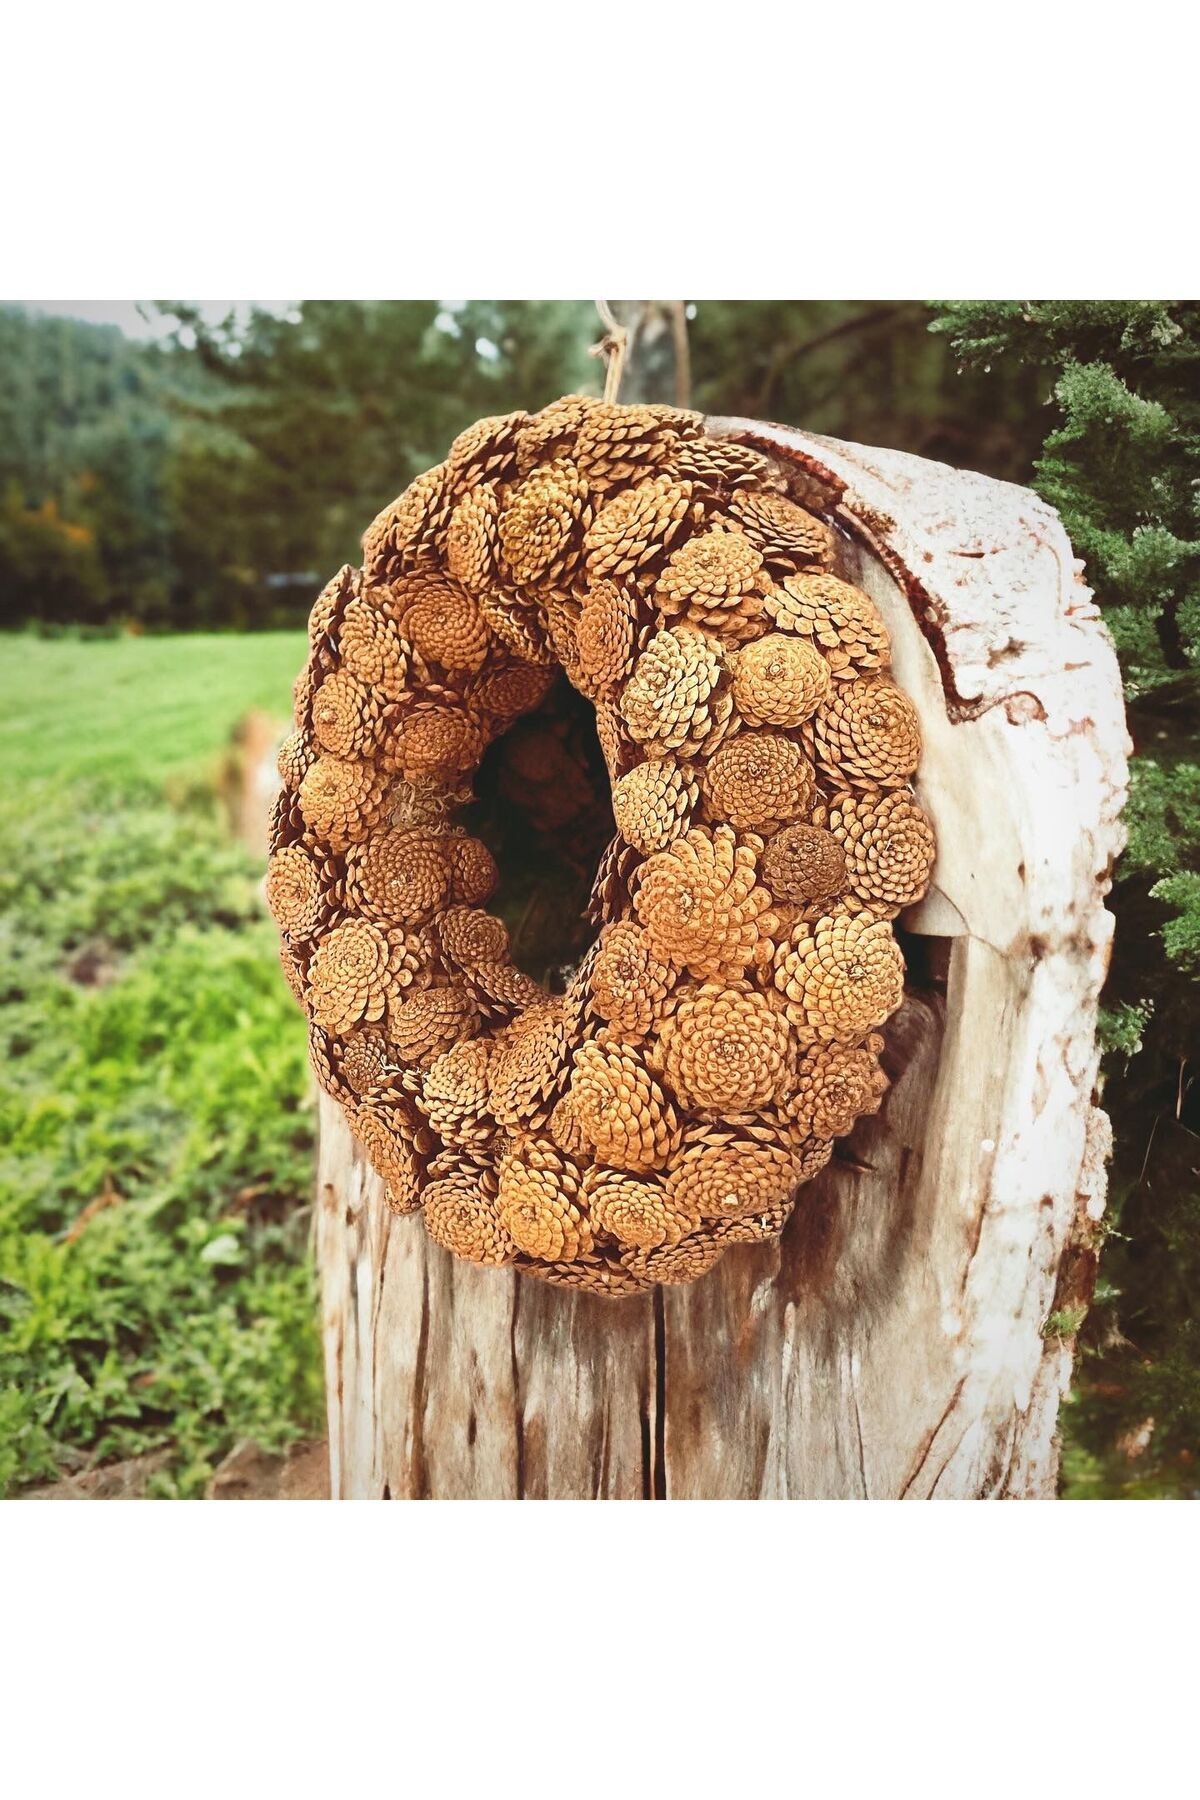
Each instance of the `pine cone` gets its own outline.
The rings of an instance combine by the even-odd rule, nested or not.
[[[478,967],[509,960],[509,934],[502,921],[483,910],[457,905],[449,908],[439,916],[437,923],[443,951],[450,960],[469,972]]]
[[[580,540],[593,519],[588,485],[574,464],[564,457],[538,467],[513,491],[499,518],[498,533],[502,555],[513,581],[519,585],[555,582],[568,573],[577,558]]]
[[[569,1262],[592,1253],[593,1233],[579,1202],[579,1176],[573,1165],[551,1147],[528,1146],[521,1155],[507,1155],[500,1160],[498,1208],[500,1221],[522,1253],[542,1261]]]
[[[650,1249],[676,1243],[699,1225],[698,1217],[682,1213],[671,1205],[661,1185],[618,1171],[593,1168],[584,1176],[583,1193],[593,1231],[615,1238],[624,1247]]]
[[[633,658],[636,630],[636,600],[630,593],[615,582],[600,581],[586,591],[575,633],[576,650],[585,690],[593,699],[607,692],[626,676]]]
[[[277,759],[277,769],[284,788],[292,794],[299,789],[305,775],[315,760],[316,754],[305,731],[297,730],[285,738],[279,748]]]
[[[389,806],[391,784],[385,773],[371,764],[322,754],[307,772],[300,786],[298,797],[300,810],[307,826],[335,852],[344,851],[367,837],[381,822]]]
[[[593,925],[601,925],[617,918],[628,911],[631,901],[631,887],[641,863],[640,853],[618,836],[610,841],[600,858],[586,910],[586,916]]]
[[[377,919],[416,922],[444,904],[450,890],[452,876],[447,839],[433,836],[418,828],[394,827],[349,850],[346,865],[346,892],[351,903]]]
[[[475,421],[455,438],[446,459],[446,465],[458,487],[467,485],[473,490],[478,483],[495,476],[505,476],[516,467],[517,442],[519,434],[530,422],[528,415],[521,410],[503,415],[490,416]]]
[[[877,1063],[884,1039],[873,1033],[863,1045],[852,1047],[839,1044],[817,1044],[807,1050],[800,1060],[794,1089],[787,1102],[786,1115],[804,1131],[821,1140],[848,1134],[859,1116],[877,1112],[889,1082]]]
[[[926,892],[935,856],[935,839],[930,821],[906,789],[885,794],[840,795],[830,802],[829,829],[845,854],[850,890],[864,901],[896,911],[917,901]]]
[[[328,676],[314,692],[311,709],[313,736],[323,751],[348,759],[368,759],[374,751],[380,734],[380,711],[370,689],[347,671],[341,670]]]
[[[904,962],[888,923],[864,914],[837,913],[812,926],[798,923],[774,955],[774,983],[786,998],[788,1018],[808,1037],[824,1041],[851,1042],[880,1025],[899,1005],[903,996]]]
[[[619,578],[649,567],[661,558],[693,519],[691,487],[662,473],[622,490],[600,508],[586,533],[583,546],[591,581],[606,577]]]
[[[698,414],[673,413],[667,408],[595,402],[590,406],[580,422],[574,438],[572,457],[595,489],[628,482],[670,459],[680,444],[679,428],[694,429]]]
[[[457,901],[472,905],[480,904],[492,895],[499,881],[499,870],[491,853],[481,841],[462,833],[448,835],[444,842],[451,868],[453,897]]]
[[[769,953],[769,935],[775,926],[769,893],[756,883],[756,854],[752,845],[739,845],[728,826],[694,828],[664,851],[649,858],[641,869],[633,906],[655,952],[662,961],[684,968],[700,980],[738,979],[749,965]]]
[[[350,1130],[363,1147],[372,1165],[385,1183],[385,1198],[392,1211],[403,1214],[416,1210],[421,1202],[421,1166],[416,1153],[413,1123],[409,1113],[389,1100],[381,1098],[364,1100],[350,1117]]]
[[[449,520],[446,535],[446,564],[449,574],[476,594],[497,580],[499,543],[498,528],[501,505],[496,483],[486,482],[467,492],[456,506]]]
[[[759,623],[763,613],[763,590],[767,585],[762,554],[742,533],[715,522],[707,531],[692,536],[671,554],[653,590],[653,599],[666,621],[679,617],[733,641],[755,636],[762,628]]]
[[[572,395],[552,402],[532,417],[517,433],[518,468],[526,475],[538,465],[547,463],[561,456],[571,457],[578,431],[590,408],[598,404],[596,399]]]
[[[677,972],[655,956],[646,933],[632,921],[625,920],[604,928],[590,971],[589,988],[590,1004],[598,1016],[629,1036],[643,1036],[663,1011],[663,1003],[676,982]]]
[[[688,625],[657,632],[639,659],[621,697],[620,712],[635,740],[648,746],[652,754],[661,755],[673,749],[689,754],[713,732],[717,719],[711,703],[724,669],[719,647],[713,639]]]
[[[389,1042],[399,1064],[424,1069],[445,1051],[471,1035],[478,1025],[478,1012],[469,994],[455,985],[424,988],[389,1006],[387,1024]]]
[[[298,843],[281,848],[270,858],[266,882],[266,898],[268,907],[280,929],[293,938],[307,938],[329,924],[336,907],[336,877],[327,859],[318,860],[318,855]]]
[[[575,1055],[570,1091],[572,1106],[581,1130],[599,1162],[624,1170],[644,1171],[665,1166],[679,1137],[676,1111],[631,1046],[617,1041],[607,1045],[593,1040],[580,1046]]]
[[[421,968],[420,957],[411,940],[400,931],[387,931],[365,919],[351,918],[332,928],[318,943],[308,971],[310,1005],[314,1023],[333,1033],[342,1034],[358,1024],[380,1022]]]
[[[884,622],[867,594],[829,574],[797,574],[786,578],[766,595],[765,608],[781,630],[807,638],[822,652],[834,677],[845,679],[888,667],[891,646]]]
[[[548,667],[516,662],[506,667],[485,673],[469,691],[468,701],[471,711],[505,723],[536,708],[546,694],[554,679],[554,671]]]
[[[813,769],[797,745],[779,734],[751,730],[740,733],[722,744],[703,770],[703,789],[708,813],[714,820],[725,821],[738,829],[767,833],[775,830],[783,820],[793,820],[809,811],[814,795]]]
[[[746,725],[772,724],[787,727],[796,727],[814,713],[830,690],[830,672],[821,655],[803,640],[772,633],[744,646],[732,659],[734,704]]]
[[[487,1040],[476,1038],[455,1045],[435,1058],[424,1073],[418,1102],[432,1129],[445,1143],[468,1145],[486,1141],[494,1135],[495,1125],[490,1108],[488,1077],[491,1047]]]
[[[372,523],[363,537],[363,574],[369,579],[387,580],[392,572],[435,564],[455,495],[454,477],[444,462],[422,473]]]
[[[649,1060],[683,1108],[702,1115],[715,1116],[756,1111],[780,1098],[794,1078],[795,1056],[787,1019],[765,994],[744,983],[731,986],[716,983],[679,991],[673,998],[673,1009],[659,1024]]]
[[[542,995],[539,1002],[528,1007],[496,1040],[489,1072],[489,1090],[492,1110],[498,1122],[512,1130],[536,1130],[546,1121],[569,1076],[569,1057],[562,999]]]
[[[768,563],[793,569],[814,564],[827,566],[832,559],[834,539],[829,527],[780,494],[757,489],[738,491],[729,502],[730,516],[751,541],[759,547]]]
[[[723,498],[738,488],[765,486],[777,479],[767,458],[756,450],[727,439],[698,436],[681,445],[672,458],[672,473],[680,480],[689,482],[695,491]]]
[[[434,779],[447,780],[473,770],[482,752],[484,735],[480,722],[474,717],[451,704],[415,706],[403,713],[385,747],[386,762],[413,782]]]
[[[396,623],[383,603],[389,600],[386,588],[352,601],[346,610],[339,636],[339,652],[342,668],[377,693],[380,699],[395,701],[404,697],[408,690],[409,666],[408,650]]]
[[[908,780],[920,759],[921,739],[918,715],[911,699],[890,680],[875,678],[860,678],[839,682],[806,727],[806,743],[820,771],[831,780],[866,787],[892,787]]]
[[[467,1179],[450,1177],[430,1183],[423,1196],[424,1219],[426,1230],[431,1239],[458,1257],[475,1263],[498,1266],[510,1263],[517,1255],[517,1246],[501,1220],[497,1203]]]
[[[340,1071],[342,1078],[353,1094],[362,1097],[387,1075],[391,1066],[386,1038],[379,1032],[360,1030],[341,1040],[339,1052]]]
[[[403,634],[422,659],[450,672],[476,672],[482,667],[492,638],[477,603],[456,581],[442,575],[425,575],[412,578],[392,589],[396,620]]]
[[[670,1285],[686,1284],[709,1272],[724,1255],[726,1247],[705,1235],[700,1234],[656,1250],[630,1252],[623,1260],[624,1267],[632,1274],[649,1282]]]
[[[801,1165],[791,1138],[782,1133],[747,1133],[721,1126],[692,1127],[666,1179],[666,1191],[671,1203],[702,1218],[736,1219],[790,1204],[801,1179]]]
[[[763,880],[776,900],[802,905],[811,901],[827,899],[842,892],[847,882],[846,860],[843,848],[828,830],[812,824],[796,823],[784,827],[770,838],[760,863]]]
[[[622,836],[645,855],[664,849],[687,828],[698,797],[698,787],[690,772],[690,766],[671,756],[662,756],[639,764],[618,779],[612,790],[613,814]]]

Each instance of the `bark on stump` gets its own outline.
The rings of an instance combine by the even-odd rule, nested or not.
[[[1056,1415],[1073,1366],[1070,1330],[1091,1293],[1108,1124],[1094,1105],[1097,1005],[1113,924],[1102,903],[1120,847],[1128,746],[1115,653],[1056,514],[1029,491],[905,455],[734,419],[708,425],[788,456],[847,533],[855,576],[881,606],[892,633],[896,674],[920,710],[926,745],[916,792],[938,827],[939,853],[930,895],[903,919],[911,988],[886,1034],[893,1085],[877,1118],[862,1120],[828,1169],[805,1189],[779,1246],[735,1247],[707,1279],[614,1303],[457,1261],[427,1240],[420,1217],[393,1218],[333,1102],[322,1097],[318,1214],[333,1491],[337,1497],[881,1498],[1052,1497],[1057,1473]]]

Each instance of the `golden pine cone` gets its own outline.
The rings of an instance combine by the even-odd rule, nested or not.
[[[672,471],[678,479],[690,482],[694,488],[716,495],[730,493],[736,488],[765,486],[775,479],[768,459],[758,451],[727,439],[697,436],[679,446],[672,458]]]
[[[572,457],[593,487],[601,488],[628,481],[669,459],[681,440],[662,408],[598,401],[590,406],[580,422],[574,438]],[[680,414],[681,423],[688,416]]]
[[[277,769],[284,788],[290,792],[298,790],[306,773],[315,760],[315,753],[305,732],[296,730],[284,738],[277,755]]]
[[[828,666],[818,652],[804,640],[773,633],[744,646],[732,658],[734,703],[744,722],[751,725],[770,724],[786,727],[797,727],[814,713],[830,690],[831,680]]]
[[[497,1037],[489,1070],[489,1089],[492,1111],[499,1122],[512,1130],[537,1128],[546,1120],[569,1075],[568,1045],[562,998],[541,995],[539,1002],[529,1006]]]
[[[675,984],[678,972],[655,956],[646,933],[632,920],[623,920],[604,928],[591,966],[588,985],[590,1004],[595,1013],[622,1032],[636,1037],[645,1034],[662,1012],[665,999]]]
[[[846,859],[842,847],[828,830],[812,824],[795,823],[786,826],[770,838],[761,861],[762,878],[776,900],[801,905],[842,893],[847,881]]]
[[[449,893],[452,879],[447,839],[435,837],[418,828],[396,826],[351,849],[347,854],[346,890],[348,898],[363,911],[380,919],[416,922],[443,905]]]
[[[301,670],[292,686],[293,704],[293,724],[302,732],[307,729],[312,698],[316,684],[316,674],[311,660]]]
[[[697,827],[645,862],[640,872],[633,906],[659,959],[687,970],[701,980],[736,979],[769,951],[769,935],[776,925],[768,892],[757,884],[754,846],[738,844],[731,828],[719,826],[712,829]]]
[[[489,1016],[501,1016],[523,1011],[545,1000],[546,994],[539,984],[510,961],[477,964],[470,972],[469,980],[476,995],[481,997],[481,1010]]]
[[[604,1299],[612,1299],[650,1292],[652,1283],[636,1276],[619,1264],[604,1258],[592,1257],[586,1260],[568,1264],[531,1262],[521,1264],[523,1274],[536,1278],[551,1286],[592,1293]]]
[[[546,665],[538,666],[523,662],[515,662],[505,667],[485,673],[469,692],[469,705],[471,710],[499,721],[507,722],[535,708],[545,696],[555,677],[555,671]]]
[[[701,745],[714,729],[715,719],[710,703],[723,673],[722,653],[715,640],[691,626],[682,626],[658,631],[639,659],[621,697],[620,712],[633,738],[657,755]]]
[[[698,797],[698,787],[689,764],[680,762],[672,755],[641,762],[617,780],[612,789],[612,807],[615,820],[624,839],[645,855],[665,848],[687,828]]]
[[[601,926],[627,912],[631,902],[631,888],[641,861],[641,855],[618,835],[611,840],[601,855],[585,912],[589,922]]]
[[[421,1203],[421,1167],[416,1152],[412,1123],[406,1112],[385,1098],[364,1100],[349,1118],[351,1131],[365,1151],[373,1167],[385,1183],[385,1197],[391,1210],[402,1215],[415,1210]]]
[[[631,1252],[623,1259],[623,1265],[632,1274],[650,1282],[671,1285],[686,1284],[709,1272],[723,1257],[726,1246],[701,1233],[655,1250],[639,1250]]]
[[[863,901],[896,910],[912,904],[926,892],[936,850],[934,833],[928,817],[906,789],[882,794],[843,794],[830,801],[829,829],[842,848],[847,865],[850,890]]]
[[[381,699],[395,701],[404,697],[408,690],[409,674],[409,653],[398,627],[383,603],[388,601],[388,589],[378,589],[351,602],[342,621],[338,646],[342,669],[376,692]]]
[[[468,490],[459,501],[449,519],[446,536],[446,566],[449,574],[473,592],[478,592],[496,580],[498,568],[498,527],[501,505],[496,485],[490,481]]]
[[[738,639],[755,635],[763,611],[762,594],[768,582],[763,573],[763,556],[744,534],[718,523],[688,539],[671,554],[653,590],[653,600],[666,620],[681,617],[701,628],[712,630],[727,638]]]
[[[602,699],[596,702],[595,723],[597,737],[609,776],[610,785],[615,785],[631,766],[637,753],[632,740],[626,732],[622,716],[617,706]]]
[[[855,786],[894,786],[908,780],[920,762],[921,734],[916,708],[906,693],[888,679],[866,677],[839,682],[806,727],[806,739],[818,768],[830,778]]]
[[[415,706],[403,713],[386,746],[386,758],[389,765],[397,769],[410,781],[451,778],[473,770],[482,752],[484,734],[479,720],[458,707],[443,703]]]
[[[830,574],[814,573],[789,576],[767,594],[764,605],[780,629],[806,638],[821,650],[835,678],[846,679],[887,668],[890,657],[890,640],[881,615],[865,593]]]
[[[478,1023],[478,1012],[468,993],[454,985],[422,989],[389,1006],[387,1030],[389,1042],[399,1064],[424,1069],[445,1051],[472,1034]]]
[[[432,1129],[447,1144],[470,1144],[486,1140],[494,1134],[495,1126],[491,1116],[488,1080],[491,1045],[486,1039],[473,1038],[456,1044],[435,1058],[424,1073],[418,1102]]]
[[[357,1096],[364,1096],[389,1073],[391,1066],[386,1038],[378,1031],[360,1030],[341,1040],[339,1051],[340,1072],[348,1088]]]
[[[788,1017],[808,1038],[848,1043],[879,1026],[900,1005],[903,996],[904,962],[889,925],[866,914],[835,913],[813,925],[798,923],[774,955],[774,984],[786,998]]]
[[[368,758],[375,748],[380,732],[380,712],[369,688],[343,668],[328,676],[314,692],[311,711],[313,737],[322,750],[339,757],[350,759]]]
[[[499,1164],[498,1214],[501,1222],[521,1252],[540,1261],[569,1262],[591,1253],[594,1239],[586,1216],[579,1204],[579,1176],[570,1161],[548,1147],[528,1146],[522,1154],[504,1155]]]
[[[743,1132],[718,1126],[691,1129],[666,1179],[667,1195],[675,1206],[704,1218],[736,1219],[790,1204],[801,1178],[801,1161],[790,1138],[782,1133]]]
[[[427,575],[412,578],[392,590],[395,615],[404,637],[424,660],[451,672],[477,672],[484,662],[492,638],[477,603],[459,583],[444,575]]]
[[[795,567],[828,564],[832,558],[834,539],[831,529],[783,495],[760,489],[745,489],[733,495],[729,504],[730,516],[751,541],[759,547],[768,563]]]
[[[764,993],[743,983],[738,985],[708,984],[676,994],[672,1011],[660,1021],[650,1061],[683,1108],[706,1117],[757,1111],[780,1099],[795,1075],[794,1042],[784,1013]]]
[[[590,1040],[576,1050],[570,1090],[572,1106],[582,1132],[599,1162],[624,1170],[645,1171],[665,1166],[678,1142],[678,1121],[675,1109],[631,1046],[617,1042],[607,1045]]]
[[[684,1214],[671,1205],[661,1184],[632,1176],[621,1171],[593,1168],[584,1176],[583,1193],[592,1228],[629,1248],[652,1249],[677,1242],[695,1229],[699,1223],[699,1216]]]
[[[575,635],[576,651],[585,686],[584,691],[594,698],[608,691],[624,678],[632,662],[636,632],[636,601],[630,593],[614,581],[600,581],[588,589],[584,597]]]
[[[600,508],[585,535],[584,548],[590,578],[594,581],[607,577],[620,578],[653,564],[665,554],[692,519],[691,487],[661,473],[622,490]]]
[[[317,652],[326,644],[345,605],[350,596],[348,590],[354,574],[349,565],[344,565],[320,592],[310,611],[307,623],[307,632],[310,648]]]
[[[354,1103],[357,1097],[342,1078],[338,1053],[339,1040],[310,1023],[308,1034],[309,1062],[318,1084],[322,1090],[344,1105]]]
[[[268,908],[281,930],[293,938],[309,938],[329,921],[334,905],[334,888],[328,872],[301,844],[292,844],[279,849],[269,860],[265,889]]]
[[[507,414],[484,417],[472,423],[454,439],[446,458],[446,465],[460,487],[466,482],[473,486],[498,472],[506,473],[511,465],[515,466],[518,434],[530,423],[529,415],[522,411],[514,411]]]
[[[517,593],[499,588],[478,589],[477,597],[481,612],[490,630],[510,652],[523,662],[553,668],[554,654],[549,642],[544,616],[532,602]]]
[[[458,1257],[479,1264],[502,1266],[513,1261],[517,1253],[516,1244],[501,1221],[496,1201],[483,1193],[469,1179],[451,1177],[431,1182],[422,1196],[426,1231],[432,1240]]]
[[[517,433],[517,457],[519,470],[526,475],[538,465],[551,461],[560,456],[571,456],[578,431],[590,408],[598,404],[594,398],[572,395],[554,401],[533,416]]]
[[[299,806],[306,825],[335,852],[341,852],[366,838],[380,823],[388,810],[391,782],[374,764],[321,755],[303,777],[298,796]]]
[[[398,498],[380,513],[363,535],[363,572],[369,579],[386,579],[395,565],[410,569],[435,563],[455,494],[454,477],[444,462],[419,474]]]
[[[480,966],[505,961],[509,955],[508,931],[501,920],[483,910],[456,904],[440,914],[437,922],[442,948],[449,959],[468,971]]]
[[[814,1138],[829,1139],[848,1134],[859,1116],[876,1113],[889,1082],[877,1063],[884,1039],[873,1033],[863,1045],[819,1044],[808,1048],[800,1059],[795,1085],[785,1107],[786,1115]]]
[[[775,733],[752,730],[741,732],[721,745],[706,766],[703,775],[703,789],[709,815],[744,831],[771,832],[782,822],[808,812],[814,797],[814,772],[800,748],[789,739]]]
[[[512,493],[497,522],[501,553],[513,581],[522,586],[561,579],[577,558],[580,538],[592,521],[588,484],[571,461],[561,458],[535,468]]]
[[[547,1127],[550,1136],[556,1147],[576,1163],[584,1163],[588,1158],[587,1144],[568,1093],[557,1101],[550,1114]]]
[[[314,1022],[332,1033],[343,1034],[358,1024],[379,1022],[420,969],[420,959],[410,940],[400,932],[389,932],[363,918],[350,918],[333,927],[318,943],[308,971],[310,1007]]]
[[[457,901],[472,905],[480,904],[491,896],[499,882],[499,870],[491,853],[483,842],[464,833],[455,833],[443,840],[450,861],[453,897]]]

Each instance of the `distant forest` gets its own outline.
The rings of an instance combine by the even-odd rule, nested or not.
[[[363,527],[420,469],[439,459],[455,434],[479,415],[542,405],[564,391],[597,391],[601,371],[587,349],[601,331],[589,302],[315,302],[212,329],[184,305],[161,304],[174,332],[164,342],[133,343],[116,328],[0,308],[0,616],[5,622],[163,629],[274,627],[301,622],[319,584],[343,561],[356,561]],[[991,373],[959,370],[947,337],[929,333],[935,310],[917,302],[735,302],[698,302],[689,326],[694,404],[708,411],[771,418],[1028,480],[1044,432],[1051,377],[1012,360]]]

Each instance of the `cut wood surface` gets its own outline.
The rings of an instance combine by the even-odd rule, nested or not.
[[[392,1217],[334,1102],[322,1097],[317,1219],[335,1497],[884,1498],[1053,1497],[1057,1473],[1057,1416],[1073,1363],[1070,1331],[1091,1291],[1108,1124],[1094,1106],[1097,1007],[1113,925],[1103,903],[1119,847],[1128,750],[1116,656],[1056,514],[1028,491],[913,457],[742,420],[709,420],[709,430],[744,438],[785,458],[846,535],[846,571],[877,600],[892,632],[896,677],[918,703],[926,743],[916,792],[938,828],[939,854],[929,895],[903,919],[911,991],[885,1032],[892,1085],[878,1116],[861,1120],[827,1170],[806,1188],[779,1245],[734,1248],[712,1274],[693,1284],[615,1303],[457,1261],[426,1239],[420,1216]]]

